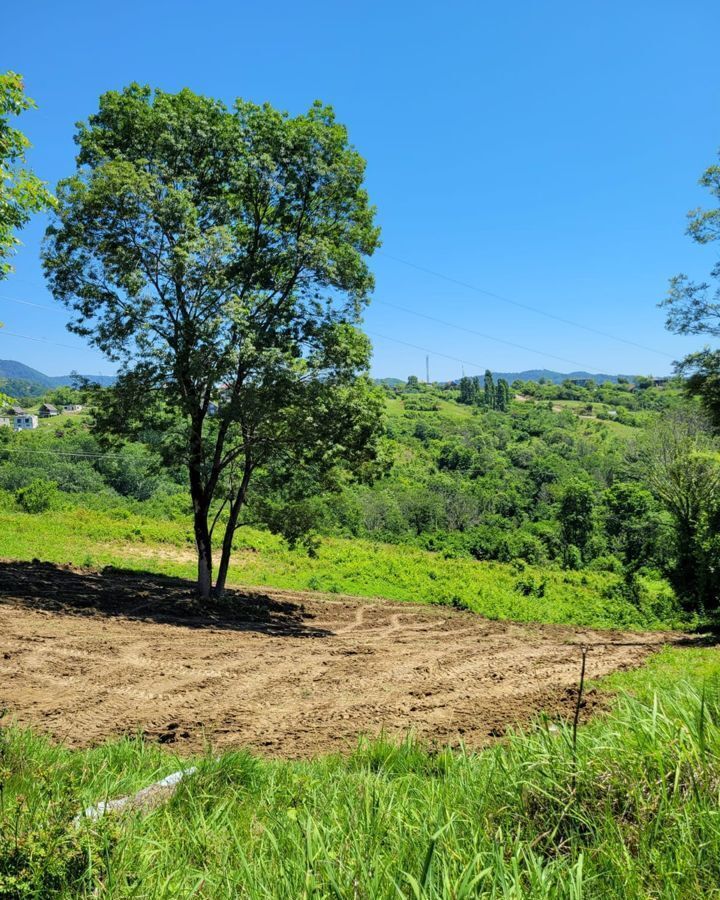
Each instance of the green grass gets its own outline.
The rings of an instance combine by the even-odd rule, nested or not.
[[[262,760],[241,751],[199,760],[199,772],[185,780],[171,801],[151,811],[134,811],[73,827],[72,817],[88,804],[136,790],[182,764],[137,740],[120,741],[89,751],[70,751],[12,727],[5,731],[0,748],[0,897],[277,898],[558,898],[699,898],[720,896],[720,651],[672,649],[657,655],[647,669],[615,675],[607,684],[620,692],[610,713],[579,730],[575,748],[571,728],[540,720],[535,728],[481,754],[426,749],[414,742],[361,744],[353,754],[296,762]]]
[[[38,418],[38,429],[45,430],[55,430],[64,428],[71,422],[77,427],[90,421],[91,417],[87,412],[83,411],[77,412],[69,412],[61,409],[59,414],[56,416]],[[36,402],[30,405],[23,403],[23,408],[28,414],[38,416],[39,412],[40,402]]]
[[[608,573],[564,571],[556,568],[451,559],[407,546],[343,539],[324,538],[316,559],[299,550],[291,551],[281,539],[262,531],[244,530],[238,536],[238,546],[230,570],[229,583],[240,585],[259,585],[461,606],[491,618],[612,628],[669,627],[681,623],[680,614],[662,585],[648,582],[647,600],[639,607],[617,594],[618,577]],[[193,578],[195,568],[191,530],[186,523],[140,515],[121,510],[115,513],[84,508],[63,509],[32,516],[9,507],[0,511],[0,557],[24,560],[38,558],[47,561],[93,566],[111,565]]]
[[[390,420],[406,417],[413,418],[419,418],[425,421],[439,419],[460,422],[472,418],[476,411],[473,407],[442,399],[435,394],[429,396],[422,394],[417,395],[411,394],[406,396],[428,399],[439,407],[435,410],[429,411],[415,411],[407,409],[401,397],[387,397],[385,409],[386,414]]]

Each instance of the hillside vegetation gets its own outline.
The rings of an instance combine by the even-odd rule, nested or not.
[[[277,536],[250,523],[238,530],[234,543],[240,551],[231,563],[231,580],[240,584],[259,584],[452,604],[494,617],[607,626],[645,627],[691,621],[673,587],[673,518],[649,490],[636,485],[643,472],[642,443],[663,413],[684,403],[676,391],[618,385],[583,387],[517,384],[518,396],[504,412],[461,402],[460,392],[412,386],[386,389],[386,433],[380,459],[360,482],[338,481],[334,490],[287,505],[260,482],[246,519],[261,518]],[[106,446],[87,413],[42,420],[38,431],[16,434],[0,429],[0,485],[3,523],[0,553],[6,557],[47,559],[78,564],[111,564],[191,575],[193,538],[182,470],[166,467],[158,440],[150,433],[145,442]],[[636,418],[631,425],[600,417],[609,404]],[[83,398],[66,388],[47,395],[58,403]],[[591,394],[597,416],[588,418],[582,393]],[[158,544],[178,548],[181,553],[152,552]],[[564,403],[580,404],[579,410],[557,406]]]

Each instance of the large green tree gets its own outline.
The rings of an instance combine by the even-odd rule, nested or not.
[[[496,397],[493,377],[490,370],[486,370],[484,377],[484,400],[485,406],[489,409],[494,409]]]
[[[687,605],[693,607],[716,608],[720,603],[720,462],[720,444],[708,431],[707,421],[688,412],[676,412],[665,416],[650,431],[642,445],[642,458],[648,487],[672,518],[674,529],[674,560],[671,567],[670,576],[674,586]]]
[[[460,380],[459,387],[460,394],[458,402],[469,405],[477,405],[482,396],[479,376],[463,376]]]
[[[356,326],[374,284],[365,258],[378,246],[379,234],[363,183],[365,165],[330,108],[315,103],[306,114],[294,116],[238,99],[232,108],[185,89],[174,95],[135,84],[101,96],[98,111],[77,128],[77,172],[58,186],[59,205],[44,246],[44,266],[53,294],[76,314],[70,326],[121,365],[119,382],[98,412],[105,426],[123,435],[162,431],[162,445],[170,461],[182,461],[187,468],[198,557],[198,588],[204,597],[213,591],[213,534],[216,527],[224,528],[215,594],[224,590],[235,531],[252,499],[251,484],[266,489],[252,508],[295,536],[309,524],[301,501],[320,489],[340,464],[357,470],[372,458],[383,402],[365,374],[371,347]],[[278,514],[278,503],[297,514]]]
[[[564,550],[565,563],[569,565],[573,559],[572,547],[576,548],[583,558],[593,533],[594,527],[594,519],[595,499],[593,489],[589,484],[578,479],[572,479],[567,484],[562,492],[558,514]]]
[[[641,566],[651,564],[659,542],[660,523],[652,496],[648,490],[638,483],[617,481],[607,489],[604,496],[605,530],[614,550],[621,556],[626,572],[630,575],[634,575]]]
[[[32,213],[40,211],[52,203],[52,198],[44,183],[25,166],[26,152],[31,144],[22,132],[10,123],[24,111],[33,108],[35,104],[25,93],[22,77],[13,71],[0,75],[0,281],[11,271],[9,260],[19,242],[15,232],[26,224]]]
[[[510,386],[506,379],[500,378],[495,389],[495,408],[500,411],[508,411],[510,404]]]
[[[705,335],[717,340],[720,336],[720,261],[710,271],[710,281],[695,282],[682,273],[671,279],[668,295],[660,305],[668,309],[666,327],[675,333]],[[707,346],[702,349],[685,357],[677,366],[678,371],[688,377],[686,384],[688,392],[699,397],[716,428],[720,428],[720,348]],[[696,209],[689,213],[688,235],[699,244],[707,244],[720,240],[720,207],[708,209]],[[700,184],[709,190],[715,200],[720,202],[720,165],[714,164],[706,170],[700,180]]]

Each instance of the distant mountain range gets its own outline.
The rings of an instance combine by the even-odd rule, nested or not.
[[[50,389],[62,386],[73,386],[74,375],[49,376],[16,360],[0,360],[0,392],[16,397],[38,395]],[[503,378],[511,383],[516,380],[527,381],[540,381],[541,379],[558,384],[567,379],[581,379],[594,380],[600,383],[608,381],[617,382],[619,377],[623,377],[630,381],[636,380],[638,376],[624,376],[605,374],[595,374],[583,371],[563,373],[545,369],[534,369],[520,372],[493,372],[494,380]],[[106,387],[116,382],[115,376],[103,375],[87,375],[82,377]],[[404,379],[389,377],[374,380],[378,383],[394,387],[405,383]]]
[[[36,395],[50,389],[62,386],[72,386],[74,381],[73,375],[51,376],[45,374],[16,360],[0,360],[0,391],[11,396],[19,396]],[[85,377],[104,386],[114,383],[116,377],[103,375],[90,375]]]
[[[551,370],[541,369],[534,369],[521,372],[509,373],[492,372],[495,380],[502,378],[511,383],[516,380],[525,381],[539,381],[543,379],[547,382],[559,384],[568,379],[575,380],[593,380],[599,383],[610,382],[616,383],[621,376],[631,381],[635,380],[638,376],[595,374],[584,371],[576,371],[568,373],[562,373]]]
[[[610,382],[616,383],[620,377],[634,382],[639,376],[598,374],[580,371],[565,373],[544,369],[534,369],[520,372],[492,372],[495,381],[502,378],[511,383],[516,380],[525,381],[539,381],[543,379],[548,382],[560,384],[567,379],[578,380],[593,380],[599,383]],[[376,379],[376,383],[393,387],[405,383],[403,379],[391,378]]]

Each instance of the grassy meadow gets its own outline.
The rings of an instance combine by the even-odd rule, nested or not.
[[[537,567],[518,561],[512,563],[480,562],[468,559],[452,559],[408,546],[386,544],[357,539],[324,538],[314,558],[301,549],[291,550],[283,540],[264,531],[246,528],[237,533],[237,549],[231,565],[229,582],[238,585],[257,585],[449,605],[468,609],[493,619],[572,624],[603,628],[662,628],[685,623],[665,584],[647,579],[646,604],[639,607],[623,597],[618,576],[602,571],[568,571],[555,567]],[[110,511],[78,506],[36,514],[23,513],[8,502],[0,511],[0,558],[33,559],[94,567],[108,565],[192,578],[196,571],[192,536],[188,523],[121,510]]]

